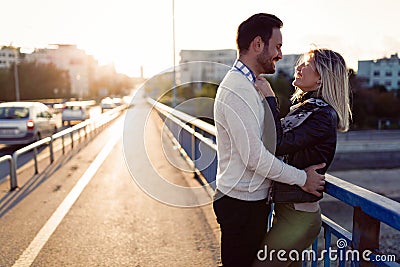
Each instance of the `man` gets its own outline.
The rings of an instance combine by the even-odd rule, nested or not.
[[[267,231],[267,221],[270,210],[270,205],[267,200],[268,191],[272,180],[301,186],[303,190],[319,196],[324,184],[324,176],[316,173],[316,169],[322,168],[324,164],[309,167],[306,172],[285,164],[268,151],[263,144],[262,137],[264,128],[269,126],[264,124],[265,111],[263,102],[264,98],[257,90],[254,85],[256,78],[262,73],[271,74],[275,72],[275,65],[282,57],[282,35],[280,29],[283,25],[282,21],[273,15],[261,13],[252,16],[240,24],[237,33],[237,43],[239,56],[233,67],[227,74],[219,87],[215,101],[214,110],[214,117],[216,129],[218,164],[217,177],[217,189],[214,201],[214,210],[221,228],[221,253],[222,263],[224,267],[238,266],[243,267],[250,266],[255,258],[260,245]]]

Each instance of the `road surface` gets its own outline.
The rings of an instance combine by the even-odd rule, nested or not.
[[[13,266],[14,262],[22,266],[212,266],[216,266],[219,260],[219,233],[212,210],[211,205],[193,208],[180,208],[162,203],[144,193],[134,181],[125,163],[121,134],[123,130],[123,116],[110,127],[89,143],[82,143],[79,150],[69,152],[65,157],[59,157],[51,167],[40,166],[41,174],[32,177],[32,169],[19,174],[20,190],[9,192],[7,183],[1,184],[0,205],[0,266]],[[181,185],[197,185],[191,174],[181,172],[166,161],[159,158],[157,164],[158,172],[169,177],[171,182]],[[157,124],[150,121],[147,127],[151,127],[154,135],[145,137],[151,139],[151,149],[158,149],[150,153],[161,153],[160,134]],[[102,154],[103,160],[89,180],[87,172]],[[137,126],[131,129],[139,131],[144,118],[137,117],[137,121],[129,122]],[[84,178],[88,184],[82,188],[80,194],[76,189]],[[145,151],[137,151],[137,162],[143,160]],[[76,198],[68,208],[66,202],[74,192]],[[134,107],[139,111],[148,109],[148,105],[140,104]],[[104,149],[111,141],[111,147],[104,158]],[[183,160],[175,149],[176,160]],[[188,202],[192,203],[197,196],[191,196]],[[140,134],[132,131],[132,136]],[[170,143],[170,151],[175,151]],[[137,143],[144,141],[136,138]],[[209,197],[204,190],[205,198]],[[147,171],[141,170],[143,175]]]

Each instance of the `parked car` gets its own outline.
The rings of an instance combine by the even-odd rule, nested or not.
[[[69,101],[71,102],[66,102],[62,111],[62,122],[63,126],[66,123],[70,125],[72,121],[83,121],[90,118],[90,111],[91,107],[96,103],[93,101]]]
[[[50,136],[56,132],[60,123],[58,119],[47,106],[42,103],[36,102],[6,102],[4,103],[0,103],[0,144],[15,145],[24,144],[28,144],[41,139],[45,137]]]

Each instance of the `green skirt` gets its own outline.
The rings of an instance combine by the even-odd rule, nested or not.
[[[318,235],[320,231],[322,222],[320,210],[314,212],[310,212],[295,210],[293,204],[289,203],[281,204],[278,203],[274,205],[274,216],[272,228],[267,234],[263,242],[262,247],[263,252],[259,251],[255,266],[302,266],[302,252],[307,249],[307,250]]]

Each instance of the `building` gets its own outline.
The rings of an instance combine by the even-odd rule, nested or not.
[[[358,70],[357,75],[365,81],[365,86],[370,87],[380,85],[384,86],[388,90],[396,90],[400,89],[400,59],[397,53],[388,58],[384,58],[375,60],[370,60],[358,61]]]
[[[0,49],[0,69],[8,68],[12,67],[15,61],[19,62],[20,54],[20,53],[19,49],[12,47],[5,46]]]
[[[177,76],[178,81],[183,84],[188,82],[203,81],[211,81],[219,83],[223,78],[228,70],[232,67],[237,57],[237,51],[229,48],[224,50],[182,50],[180,53],[181,58]],[[294,69],[301,55],[302,54],[289,54],[283,56],[283,59],[279,60],[276,65],[276,72],[270,77],[276,77],[280,73],[284,73],[288,78],[292,78],[294,75]]]
[[[203,82],[220,83],[227,72],[232,66],[237,56],[236,50],[230,49],[225,49],[221,50],[181,50],[180,55],[181,59],[179,68],[177,68],[177,84],[183,84],[195,82]]]
[[[55,45],[50,45],[49,48],[37,49],[31,54],[26,55],[26,60],[46,64],[52,63],[56,65],[57,68],[64,70],[68,70],[69,74],[71,89],[70,94],[80,98],[86,98],[89,94],[89,85],[91,61],[90,57],[86,55],[85,51],[77,48],[76,45],[64,44],[57,44]]]
[[[295,69],[296,64],[297,66],[298,61],[301,56],[301,54],[289,54],[287,55],[283,55],[283,58],[277,62],[276,66],[276,70],[274,74],[273,73],[273,77],[276,77],[279,73],[283,73],[289,78],[290,78],[294,77]]]

